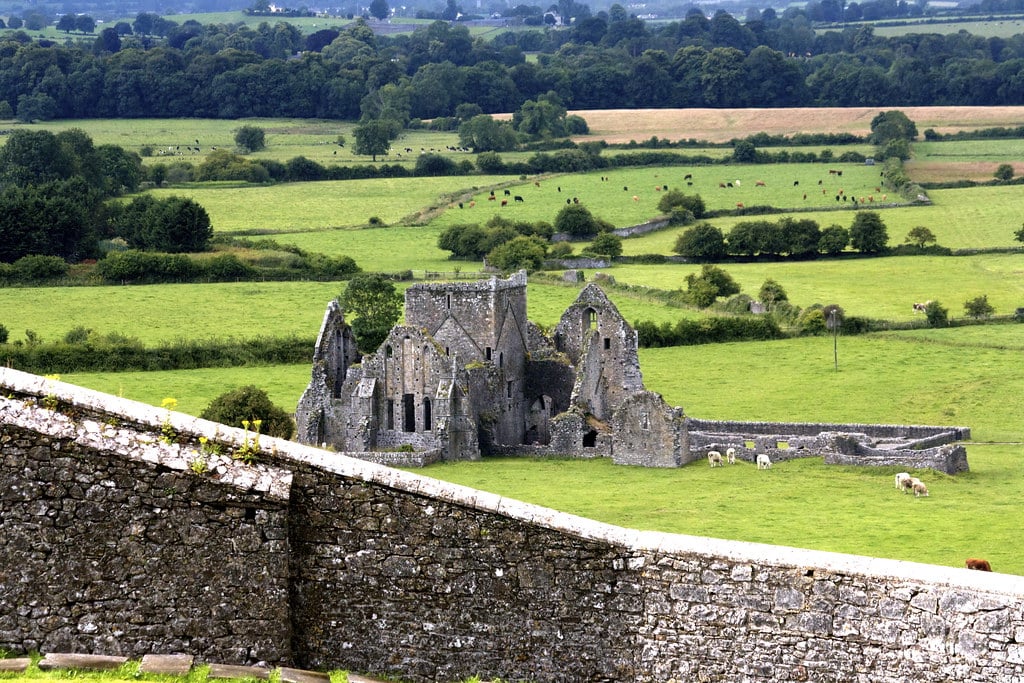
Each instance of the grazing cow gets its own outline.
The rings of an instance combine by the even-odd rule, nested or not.
[[[623,189],[623,190],[628,192],[628,186],[624,186]]]
[[[517,195],[513,197],[513,198],[515,202],[524,202],[524,200],[522,196]]]
[[[668,191],[669,188],[667,184],[661,186],[664,191]]]
[[[489,194],[493,197],[494,195],[495,197],[495,192],[494,190],[490,190]]]
[[[797,186],[799,185],[799,181],[797,180],[796,179],[793,183],[793,186]]]
[[[492,194],[487,197],[488,201],[496,201],[496,199],[495,195]]]
[[[877,186],[874,189],[874,190],[876,193],[880,193],[881,191],[881,187]]]
[[[732,182],[727,182],[726,185],[726,187],[731,188],[734,186]]]
[[[462,209],[464,208],[463,202],[459,202],[458,205],[459,208]]]
[[[561,187],[559,186],[557,186],[557,190],[560,194],[561,190]]]
[[[539,188],[540,186],[540,182],[538,181],[534,181],[534,185]]]
[[[475,200],[469,203],[470,208],[476,207],[475,206]]]
[[[504,196],[510,196],[511,194],[510,190],[509,189],[505,189],[504,192]]]
[[[819,179],[817,184],[819,185],[819,186],[823,184],[823,180],[821,179]]]
[[[755,186],[758,187],[766,187],[766,185],[765,181],[761,180],[757,180],[756,182],[755,180]]]
[[[990,564],[987,560],[978,558],[968,558],[965,563],[967,569],[991,572],[992,570]]]
[[[508,202],[508,200],[503,200],[505,199],[501,200],[500,206],[503,207],[507,206]]]
[[[919,312],[926,313],[928,305],[932,303],[931,300],[924,302],[913,303],[913,312]]]
[[[691,181],[687,181],[687,186],[692,186],[693,184],[693,182]]]
[[[831,175],[836,175],[840,173],[841,172],[835,169],[829,169],[828,172]]]
[[[639,201],[639,197],[637,195],[633,195],[632,199],[634,202],[638,202]]]
[[[573,204],[572,203],[572,200],[568,198],[566,200],[566,204],[569,205]]]
[[[684,176],[684,180],[691,180],[693,176],[689,173],[688,173]]]
[[[803,199],[805,200],[807,199],[807,195],[805,192],[803,195]]]
[[[727,184],[720,182],[719,185],[720,188],[725,188]]]
[[[656,192],[660,192],[661,190],[661,186],[655,186],[655,188],[654,188]]]
[[[744,204],[739,202],[736,203],[736,208],[738,209],[742,209],[744,208]]]
[[[573,197],[572,199],[572,203],[575,204],[579,204],[579,200],[578,197]]]

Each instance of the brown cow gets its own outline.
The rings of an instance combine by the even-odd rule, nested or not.
[[[987,560],[978,558],[968,558],[966,561],[966,568],[968,569],[991,572],[992,570],[990,564]]]

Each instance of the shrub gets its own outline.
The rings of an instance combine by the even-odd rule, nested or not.
[[[26,282],[41,282],[66,276],[68,269],[68,264],[60,256],[38,255],[28,255],[18,259],[12,264],[11,277],[17,281]]]
[[[966,315],[973,318],[985,318],[989,317],[994,313],[994,309],[987,299],[987,295],[982,295],[965,301],[964,308]]]
[[[925,312],[928,323],[931,327],[944,327],[948,325],[948,310],[937,301],[931,301],[926,307]]]
[[[0,344],[6,344],[9,339],[9,332],[8,328],[4,325],[0,323]]]
[[[723,258],[726,254],[725,240],[721,230],[707,223],[699,223],[685,230],[677,239],[673,251],[687,258],[697,261],[714,261]]]
[[[223,393],[212,401],[202,412],[200,416],[205,419],[236,427],[243,428],[243,421],[251,423],[257,420],[261,421],[261,433],[289,440],[294,432],[295,426],[289,414],[281,408],[273,404],[264,390],[253,385],[249,385]]]
[[[599,227],[598,222],[587,208],[580,204],[572,204],[564,207],[557,214],[554,223],[554,227],[557,232],[566,233],[575,237],[587,237],[597,234]]]

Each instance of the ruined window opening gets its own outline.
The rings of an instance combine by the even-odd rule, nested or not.
[[[450,356],[450,348],[446,346],[445,349],[445,354],[446,356]]]
[[[589,308],[583,312],[583,319],[584,331],[592,330],[596,328],[597,324],[597,315],[595,309]]]
[[[432,431],[432,425],[431,402],[428,396],[423,399],[423,431]]]
[[[395,402],[391,399],[387,399],[387,409],[386,422],[388,430],[394,430],[395,426],[394,420]]]
[[[646,412],[641,415],[641,428],[645,430],[650,430],[650,423],[649,416]]]
[[[597,430],[591,429],[583,435],[583,442],[582,444],[584,448],[592,448],[596,446],[597,434]]]
[[[413,394],[403,394],[403,431],[408,432],[415,432],[415,402]]]
[[[756,445],[754,441],[750,440],[746,440],[745,442],[744,440],[744,447],[751,450],[755,449]]]
[[[257,511],[256,508],[249,507],[245,508],[244,518],[247,520],[255,520]]]
[[[507,385],[507,396],[508,398],[512,398],[513,394],[513,382],[508,380]]]
[[[784,450],[789,448],[789,445],[787,441],[778,441],[776,444],[776,448],[780,450]]]
[[[335,377],[335,380],[332,387],[332,398],[337,399],[341,398],[341,392],[343,384],[344,377],[344,373],[338,372]]]
[[[610,338],[604,338],[603,341],[603,345],[605,350],[609,350],[611,346],[610,342]]]
[[[492,359],[492,348],[490,347],[486,347],[485,350],[485,360],[487,361],[491,361]]]
[[[446,295],[446,305],[447,309],[451,309],[451,294],[449,293],[447,294]]]
[[[499,368],[503,368],[503,352],[502,352],[500,353],[499,354],[499,360],[498,364]]]
[[[390,359],[393,355],[393,351],[391,345],[386,345],[385,348],[385,356]]]

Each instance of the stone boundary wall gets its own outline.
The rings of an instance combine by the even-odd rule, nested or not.
[[[954,440],[967,440],[971,439],[969,427],[928,426],[922,425],[897,425],[850,423],[805,423],[722,421],[693,418],[687,418],[688,429],[692,432],[712,432],[716,433],[815,436],[825,432],[840,432],[864,434],[876,438],[923,439],[935,437],[940,434],[950,433]]]
[[[286,441],[262,437],[258,469],[227,486],[213,475],[136,456],[136,442],[163,452],[152,440],[168,424],[181,442],[203,434],[233,448],[244,443],[242,431],[8,370],[0,370],[4,448],[0,481],[0,514],[7,525],[0,537],[0,647],[18,653],[34,648],[125,655],[187,651],[201,641],[200,657],[242,664],[258,660],[319,670],[339,668],[383,674],[411,681],[453,681],[473,676],[530,681],[812,681],[880,683],[963,680],[1004,683],[1024,678],[1024,577],[756,544],[624,529]],[[57,489],[83,478],[90,514],[60,516],[71,493]],[[33,407],[19,423],[15,404],[50,396],[59,402],[56,424]],[[100,450],[78,437],[109,423],[119,434]],[[143,528],[144,544],[122,545],[131,527],[103,521],[121,513]],[[238,529],[247,541],[235,549],[226,529],[235,500],[241,501]],[[172,509],[156,504],[154,490],[169,493],[160,476],[176,488]],[[147,537],[147,530],[180,519],[181,533]],[[262,623],[242,618],[238,634],[226,630],[250,608],[265,619]],[[154,569],[123,581],[117,572],[124,565]],[[288,530],[285,544],[259,549],[281,528]],[[101,467],[123,469],[123,476],[109,476]],[[181,616],[203,616],[201,625]],[[24,455],[10,455],[12,442]]]

